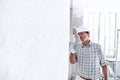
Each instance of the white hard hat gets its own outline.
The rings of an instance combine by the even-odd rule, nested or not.
[[[81,27],[76,28],[77,34],[81,32],[87,32],[85,31],[90,32],[90,29],[88,27],[84,26],[79,26]]]

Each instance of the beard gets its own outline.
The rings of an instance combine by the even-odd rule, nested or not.
[[[81,38],[80,40],[83,42],[89,41],[89,38],[84,38],[86,39]]]

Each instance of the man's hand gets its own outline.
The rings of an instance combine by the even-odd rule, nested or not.
[[[74,64],[76,61],[75,54],[71,53],[70,54],[69,59],[71,64]]]
[[[105,65],[103,66],[102,67],[103,72],[104,76],[104,79],[107,80],[108,80],[107,71],[107,66]]]

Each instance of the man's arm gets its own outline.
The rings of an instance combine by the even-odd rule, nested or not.
[[[104,76],[104,80],[108,80],[107,70],[107,66],[105,58],[105,54],[104,54],[102,49],[104,48],[101,48],[101,45],[99,50],[100,56],[100,64],[102,68],[102,71]]]
[[[104,76],[104,79],[107,80],[108,80],[107,71],[107,66],[105,65],[103,66],[102,67],[103,72]]]
[[[69,59],[71,64],[74,64],[76,61],[75,54],[71,53],[70,54]]]

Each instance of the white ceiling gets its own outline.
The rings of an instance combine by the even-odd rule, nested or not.
[[[78,6],[84,8],[119,8],[120,10],[120,0],[72,0],[74,1],[71,0],[72,3],[73,1],[73,5],[74,7]]]

